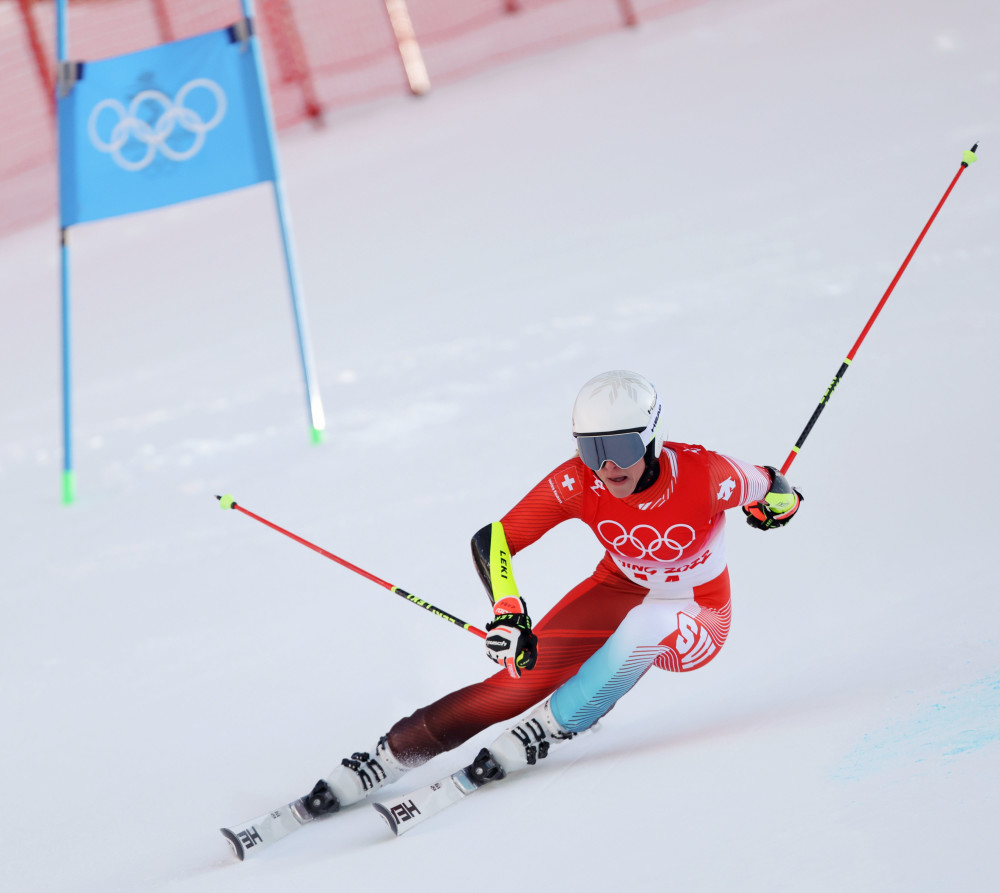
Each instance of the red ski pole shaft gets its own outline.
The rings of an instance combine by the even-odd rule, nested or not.
[[[781,468],[781,474],[786,473],[796,457],[810,432],[852,362],[860,346],[868,334],[909,263],[964,170],[976,159],[977,142],[971,149],[963,153],[963,162],[898,270],[871,316],[845,359]]]
[[[220,503],[221,508],[236,510],[270,528],[288,537],[346,568],[404,598],[409,602],[478,636],[485,639],[487,633],[453,615],[370,573],[346,560],[283,528],[236,503],[231,495],[216,496]]]

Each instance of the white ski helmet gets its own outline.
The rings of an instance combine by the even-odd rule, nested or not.
[[[646,457],[649,464],[659,458],[664,438],[662,427],[662,403],[652,383],[639,373],[623,370],[613,370],[594,377],[583,386],[575,401],[572,418],[573,432],[582,459],[589,468],[597,472],[608,459],[623,469],[629,467]]]

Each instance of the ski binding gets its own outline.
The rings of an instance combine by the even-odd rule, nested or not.
[[[432,784],[413,790],[394,799],[374,802],[373,806],[386,822],[395,835],[399,836],[477,790],[485,784],[505,777],[505,772],[487,748],[483,748],[470,765]]]

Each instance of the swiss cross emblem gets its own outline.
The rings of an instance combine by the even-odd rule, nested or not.
[[[728,500],[734,491],[736,485],[733,478],[731,477],[721,483],[718,491],[717,498],[721,500]]]
[[[561,482],[561,486],[565,487],[569,492],[573,492],[576,482],[575,478],[570,477],[568,473],[564,477],[564,478]]]

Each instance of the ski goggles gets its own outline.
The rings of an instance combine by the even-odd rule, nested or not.
[[[638,430],[594,435],[576,435],[577,446],[581,459],[587,467],[596,472],[609,460],[622,469],[630,467],[642,459],[647,448],[642,439],[642,431]]]
[[[585,465],[595,472],[599,471],[606,461],[611,461],[620,468],[625,469],[635,464],[643,458],[648,444],[655,440],[662,410],[662,404],[658,399],[649,421],[646,427],[590,434],[574,434],[580,456]]]

